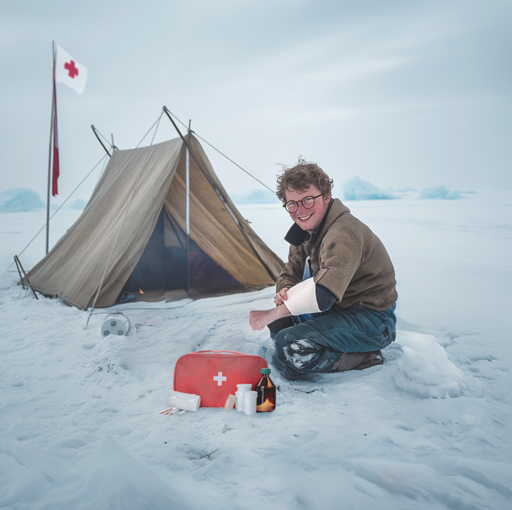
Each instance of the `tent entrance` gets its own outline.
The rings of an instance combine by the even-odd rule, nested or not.
[[[127,281],[123,290],[135,295],[139,299],[143,301],[173,300],[182,299],[187,296],[187,283],[190,296],[214,294],[242,290],[242,285],[224,269],[217,264],[191,239],[189,243],[188,266],[188,278],[187,274],[186,235],[169,212],[164,207],[160,214],[153,232],[137,265]]]

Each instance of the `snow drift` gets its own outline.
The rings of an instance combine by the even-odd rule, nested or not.
[[[438,344],[434,336],[407,331],[398,331],[396,342],[403,347],[403,354],[398,363],[398,369],[395,375],[395,383],[401,389],[421,397],[430,398],[452,398],[459,397],[467,388],[466,375],[448,359],[445,349]]]

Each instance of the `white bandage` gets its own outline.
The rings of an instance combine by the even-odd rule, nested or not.
[[[291,288],[287,292],[287,299],[283,302],[293,316],[321,312],[318,306],[316,295],[316,287],[313,278],[309,278]]]
[[[171,390],[166,396],[166,403],[168,406],[189,411],[197,411],[200,406],[201,398],[199,395],[191,394],[187,394]]]

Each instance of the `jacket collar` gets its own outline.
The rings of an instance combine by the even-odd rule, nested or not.
[[[324,234],[324,233],[337,218],[343,214],[351,211],[338,199],[332,199],[329,204],[326,213],[319,226],[311,235],[306,231],[302,230],[295,222],[291,227],[285,237],[285,240],[290,244],[294,246],[299,246],[306,241],[311,244],[315,244],[318,238]]]

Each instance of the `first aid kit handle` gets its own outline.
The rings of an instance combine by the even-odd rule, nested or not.
[[[245,354],[237,351],[225,350],[204,350],[202,351],[197,351],[193,354],[204,353],[221,353],[240,354]]]

